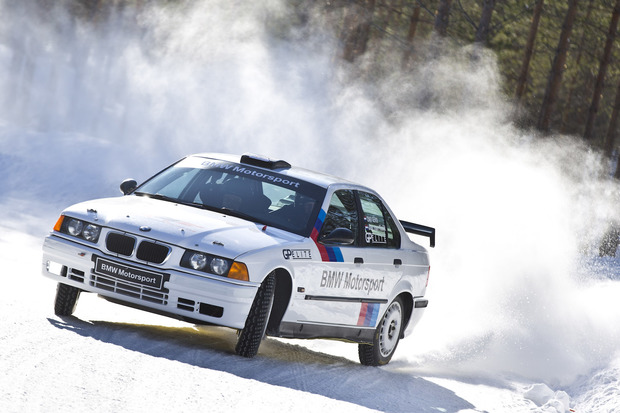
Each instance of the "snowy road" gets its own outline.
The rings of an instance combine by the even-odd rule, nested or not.
[[[88,411],[92,412],[195,411],[207,408],[213,412],[236,411],[330,411],[441,412],[476,411],[476,405],[453,391],[451,387],[463,387],[473,393],[494,411],[512,411],[519,407],[527,409],[532,403],[505,389],[442,380],[439,385],[431,379],[411,374],[409,365],[397,360],[385,368],[370,368],[358,365],[355,345],[318,341],[289,341],[269,339],[262,345],[258,356],[253,359],[241,358],[233,354],[236,337],[233,330],[213,327],[200,327],[112,304],[93,295],[82,295],[75,316],[59,318],[52,313],[55,283],[40,275],[40,237],[25,234],[6,227],[0,227],[0,246],[7,294],[0,303],[0,313],[6,316],[0,327],[0,412],[45,412]]]
[[[24,215],[23,210],[36,209],[36,205],[22,202],[19,212],[3,204],[3,214],[13,219],[0,227],[0,249],[6,295],[0,302],[0,312],[5,318],[0,324],[0,412],[54,412],[77,411],[102,412],[178,412],[204,410],[215,412],[246,411],[354,412],[367,411],[398,412],[520,412],[537,411],[556,412],[553,402],[557,402],[555,393],[543,395],[539,406],[546,404],[545,411],[523,396],[533,383],[507,377],[491,381],[483,370],[477,375],[455,378],[423,375],[403,356],[404,346],[389,366],[372,369],[358,364],[355,345],[340,342],[266,339],[255,359],[246,359],[234,355],[235,332],[224,328],[195,326],[171,319],[116,305],[90,294],[82,294],[75,316],[58,318],[52,313],[55,283],[40,274],[40,249],[45,221],[52,222],[50,210],[35,216]],[[574,390],[588,409],[576,410],[610,412],[618,407],[618,367],[613,365]],[[28,222],[31,233],[15,230]],[[598,403],[602,410],[589,410]]]

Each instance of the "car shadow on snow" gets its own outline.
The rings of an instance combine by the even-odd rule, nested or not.
[[[258,355],[252,359],[241,358],[233,353],[237,335],[234,330],[217,327],[175,327],[96,321],[87,321],[71,316],[58,319],[48,318],[49,323],[59,329],[68,330],[80,335],[155,357],[165,358],[195,366],[229,373],[242,378],[257,380],[267,384],[303,391],[385,412],[456,412],[475,407],[451,391],[433,383],[405,372],[391,371],[385,368],[366,367],[347,359],[310,350],[302,346],[268,338],[262,343]]]

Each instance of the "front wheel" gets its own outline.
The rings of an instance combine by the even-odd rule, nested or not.
[[[256,355],[261,342],[264,337],[269,317],[273,304],[275,288],[275,275],[272,271],[265,279],[259,288],[255,297],[243,329],[240,331],[235,350],[236,354],[241,356],[250,358]]]
[[[358,352],[360,361],[362,365],[376,366],[388,364],[392,357],[397,347],[403,328],[403,302],[398,296],[388,307],[375,332],[372,344],[358,344]]]
[[[55,314],[59,316],[67,316],[72,315],[75,310],[77,303],[81,290],[75,287],[66,284],[58,283],[57,288],[54,306]]]

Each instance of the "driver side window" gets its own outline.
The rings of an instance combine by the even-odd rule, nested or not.
[[[329,207],[318,238],[320,240],[327,236],[336,228],[343,228],[351,230],[357,240],[358,224],[358,215],[356,202],[354,192],[350,190],[337,190],[332,196]]]

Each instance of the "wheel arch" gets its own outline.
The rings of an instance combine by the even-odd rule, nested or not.
[[[411,319],[413,313],[414,301],[413,296],[409,292],[403,291],[395,297],[400,297],[404,307],[403,310],[403,327],[401,331],[401,339],[404,338],[404,334]]]
[[[273,305],[267,326],[267,335],[278,335],[280,324],[289,305],[292,294],[292,278],[290,272],[283,268],[278,268],[274,270],[276,280]]]

